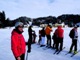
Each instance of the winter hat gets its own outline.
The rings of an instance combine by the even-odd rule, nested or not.
[[[21,22],[16,22],[15,25],[15,27],[22,26],[23,26],[23,23]]]

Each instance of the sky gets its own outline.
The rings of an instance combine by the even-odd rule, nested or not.
[[[21,16],[26,16],[32,18],[42,17],[47,16],[56,16],[56,17],[63,14],[80,14],[80,0],[0,0],[0,11],[5,11],[6,17],[8,18],[9,17],[11,19],[15,19]]]

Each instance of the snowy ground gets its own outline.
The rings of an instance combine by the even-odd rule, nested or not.
[[[53,54],[55,50],[50,49],[44,50],[42,49],[44,48],[40,48],[39,45],[35,44],[32,45],[32,52],[28,54],[28,60],[80,60],[80,52],[73,57],[69,57],[72,55],[68,54],[70,55],[65,55],[69,50],[71,43],[71,39],[69,37],[69,31],[72,29],[70,28],[64,28],[64,47],[67,47],[58,55],[55,54],[54,56]],[[10,35],[11,37],[11,32],[13,28],[8,28],[4,29],[0,29],[0,60],[15,60],[11,50],[11,46],[10,41],[11,43]],[[28,35],[27,28],[24,28],[24,33],[23,34],[25,38],[26,42],[28,39]],[[35,29],[37,36],[36,41],[38,41],[38,31],[42,28],[33,28],[34,31]],[[78,50],[80,50],[80,35],[79,33],[79,37],[78,40],[79,38],[78,46]],[[54,32],[56,28],[53,28],[53,32],[50,34],[54,34],[52,33]],[[80,33],[80,28],[78,28],[78,32]]]

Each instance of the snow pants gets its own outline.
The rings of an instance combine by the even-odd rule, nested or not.
[[[25,60],[25,54],[23,54],[20,56],[21,60]],[[15,58],[16,60],[18,59],[16,58]]]
[[[45,45],[45,37],[41,37],[40,45],[41,43],[41,45]]]
[[[51,35],[46,35],[47,39],[47,47],[51,47]]]
[[[63,38],[57,38],[56,47],[57,52],[58,50],[61,51],[63,47]]]
[[[77,39],[72,39],[72,43],[70,49],[71,52],[73,48],[74,46],[74,51],[77,51]]]

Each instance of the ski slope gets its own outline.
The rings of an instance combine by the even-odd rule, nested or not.
[[[28,54],[28,60],[80,60],[80,52],[73,57],[69,57],[71,56],[71,54],[65,55],[69,50],[71,43],[71,39],[69,37],[69,33],[72,28],[63,28],[64,30],[64,42],[63,46],[66,47],[61,53],[57,55],[56,54],[52,54],[56,51],[52,49],[48,49],[44,50],[43,48],[45,47],[38,47],[40,46],[36,44],[38,43],[32,45],[32,49],[31,53]],[[11,41],[11,37],[10,39],[11,35],[11,32],[14,28],[15,27],[11,28],[0,29],[0,60],[15,60],[11,50],[11,42],[10,44]],[[28,31],[27,30],[29,29],[25,28],[24,27],[24,31],[23,34],[26,41],[28,40]],[[39,38],[37,37],[39,36],[38,31],[42,28],[33,28],[33,30],[35,30],[37,35],[36,42],[37,42]],[[78,28],[79,37],[78,40],[79,40],[78,43],[78,50],[80,50],[80,28]],[[53,30],[54,31],[50,34],[53,35],[53,32],[54,32],[56,28],[53,28]],[[46,44],[46,41],[45,42]]]

